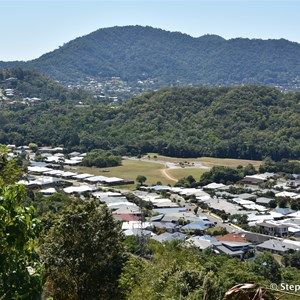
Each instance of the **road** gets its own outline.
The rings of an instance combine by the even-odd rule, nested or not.
[[[161,169],[161,174],[166,178],[172,181],[177,182],[178,180],[170,175],[168,174],[167,169]]]

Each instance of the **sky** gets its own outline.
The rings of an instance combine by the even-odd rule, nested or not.
[[[146,25],[171,31],[177,31],[197,37],[207,34],[217,34],[227,39],[241,37],[245,38],[276,39],[283,38],[300,44],[300,20],[299,16],[300,8],[300,0],[234,0],[230,1],[224,0],[135,0],[131,1],[125,0],[112,0],[108,1],[96,0],[37,0],[33,1],[21,0],[0,0],[1,23],[0,28],[0,61],[27,60],[34,59],[61,46],[74,38],[88,34],[100,28],[130,25]]]

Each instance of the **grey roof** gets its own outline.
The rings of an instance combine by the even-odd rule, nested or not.
[[[243,253],[245,252],[241,250],[235,251],[233,251],[226,247],[226,246],[221,245],[219,246],[215,246],[215,249],[221,252],[222,253],[232,256],[241,255],[245,254]]]
[[[278,208],[276,209],[275,209],[271,212],[281,213],[279,214],[286,215],[296,212],[297,211],[287,208]]]
[[[183,230],[199,230],[203,231],[209,228],[205,222],[201,221],[195,221],[197,222],[193,222],[186,225],[181,228]]]
[[[257,198],[257,196],[253,194],[248,193],[245,193],[241,194],[235,196],[241,199],[246,200],[250,199]]]
[[[128,203],[128,200],[124,197],[104,197],[99,199],[101,203],[102,202],[105,202],[107,204],[124,203]]]
[[[173,229],[177,227],[177,225],[173,223],[169,222],[152,222],[152,224],[151,222],[152,226],[158,227],[158,228]]]
[[[164,233],[157,236],[153,236],[152,239],[153,239],[160,242],[170,242],[176,239],[183,241],[185,240],[186,235],[182,233],[177,232],[172,234],[167,232]]]
[[[175,213],[178,212],[185,212],[187,209],[183,207],[180,207],[176,208],[156,208],[152,210],[161,214]]]
[[[170,190],[171,188],[169,186],[161,185],[157,185],[155,186],[143,187],[141,188],[146,189],[158,191]]]
[[[290,250],[299,250],[299,248],[297,245],[289,244],[280,240],[270,239],[256,246],[259,248],[263,248],[261,249],[267,250],[281,252],[287,252]]]
[[[291,219],[286,219],[282,221],[282,223],[286,223],[291,224],[300,225],[300,218],[289,218]]]
[[[200,221],[201,219],[201,218],[194,215],[193,213],[189,212],[175,212],[173,213],[169,213],[165,214],[163,218],[162,219],[163,222],[175,222],[179,220],[180,219],[184,219],[188,221]]]
[[[212,247],[213,243],[211,241],[199,238],[197,235],[196,237],[192,237],[187,240],[186,242],[188,246],[194,246],[202,250]]]
[[[34,166],[45,167],[49,165],[48,163],[44,162],[42,162],[30,161],[30,166]]]
[[[256,199],[256,203],[261,204],[269,204],[272,200],[276,200],[275,199],[263,197],[260,197]]]
[[[252,243],[244,242],[246,243],[242,242],[238,242],[224,241],[223,240],[219,242],[223,243],[222,244],[231,248],[240,247],[250,246],[251,244]]]
[[[164,216],[164,214],[160,214],[155,216],[154,216],[149,219],[150,222],[160,222]]]
[[[229,198],[233,198],[237,196],[235,195],[225,191],[217,191],[215,194],[218,196],[228,197]]]
[[[257,223],[257,225],[269,228],[286,228],[289,226],[282,224],[273,223],[263,222],[259,222],[261,223]]]
[[[250,233],[245,233],[244,237],[245,237],[246,240],[255,244],[260,243],[262,243],[270,239],[270,237],[267,237],[267,236],[255,233],[252,233],[248,232]]]
[[[193,236],[199,239],[211,241],[213,243],[217,242],[219,241],[215,238],[209,235],[205,235],[201,236]]]

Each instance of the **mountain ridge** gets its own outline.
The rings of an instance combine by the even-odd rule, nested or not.
[[[154,81],[154,88],[172,85],[198,85],[215,86],[249,84],[263,84],[277,86],[289,89],[300,89],[300,44],[282,39],[276,40],[272,39],[264,40],[258,39],[236,38],[227,40],[217,35],[208,34],[197,38],[178,32],[172,32],[148,26],[134,26],[119,26],[99,29],[91,33],[70,41],[62,46],[35,59],[27,62],[0,62],[0,68],[4,68],[7,64],[29,68],[34,68],[48,76],[67,84],[75,84],[86,78],[91,77],[100,81],[113,77],[119,77],[125,81],[135,83],[140,80],[150,79]]]

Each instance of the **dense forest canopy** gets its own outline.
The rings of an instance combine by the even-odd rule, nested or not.
[[[28,144],[32,142],[42,145],[62,145],[70,150],[82,150],[87,151],[95,149],[113,150],[114,155],[139,154],[150,152],[157,152],[165,155],[181,157],[213,156],[220,157],[260,159],[268,156],[276,160],[284,158],[299,159],[300,155],[300,113],[300,93],[283,93],[274,88],[259,86],[244,86],[238,87],[206,88],[202,87],[168,88],[138,96],[119,106],[105,105],[94,102],[90,99],[89,105],[77,107],[70,97],[71,92],[67,92],[68,97],[61,97],[67,101],[53,99],[33,105],[18,104],[10,106],[3,106],[0,112],[0,143]],[[83,94],[77,94],[78,99],[85,99]]]
[[[88,76],[101,80],[116,76],[133,84],[139,80],[152,79],[155,83],[155,87],[160,87],[172,84],[186,84],[214,86],[244,84],[267,84],[292,89],[299,88],[300,66],[300,45],[283,39],[277,40],[271,40],[245,39],[239,38],[227,40],[215,35],[207,35],[197,38],[177,32],[170,32],[150,27],[134,26],[127,26],[100,29],[87,35],[68,42],[61,47],[34,60],[26,62],[0,62],[0,68],[16,66],[36,69],[57,80],[68,83],[77,83]]]

